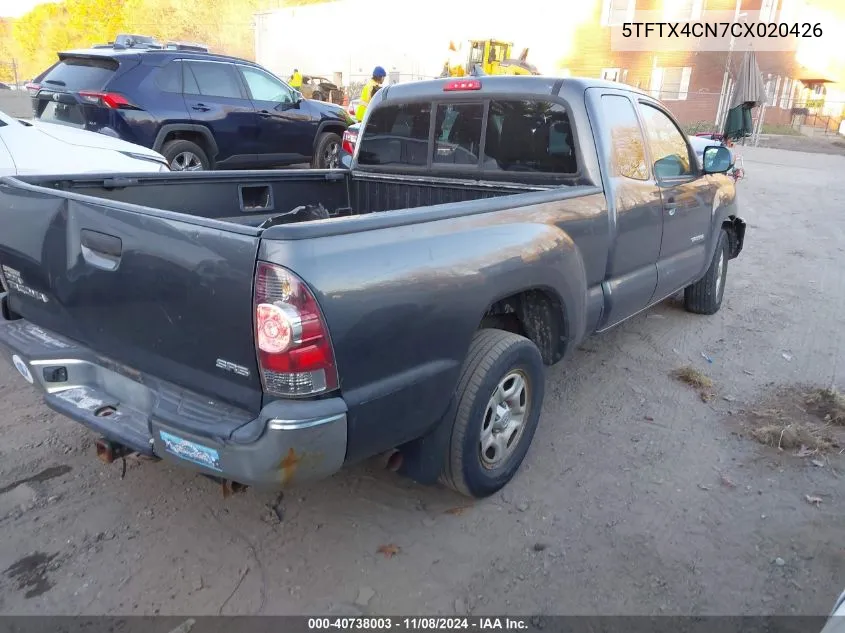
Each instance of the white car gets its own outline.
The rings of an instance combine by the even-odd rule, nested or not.
[[[0,176],[35,174],[53,174],[112,173],[116,172],[131,173],[170,171],[165,158],[160,154],[147,148],[112,137],[63,125],[32,120],[19,120],[0,112]]]

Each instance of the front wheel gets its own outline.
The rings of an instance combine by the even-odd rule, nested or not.
[[[544,368],[540,352],[532,342],[522,336],[495,329],[482,329],[474,335],[457,387],[457,409],[441,479],[444,484],[467,497],[484,498],[500,490],[514,477],[527,453],[538,423],[544,396]]]
[[[340,165],[340,159],[341,137],[334,133],[329,132],[321,135],[317,143],[314,156],[312,160],[312,167],[316,169],[337,169]]]
[[[729,239],[727,234],[723,229],[720,233],[713,258],[709,267],[703,278],[697,282],[685,288],[684,295],[684,304],[687,311],[698,314],[709,315],[715,314],[720,308],[722,303],[728,269],[729,251]]]

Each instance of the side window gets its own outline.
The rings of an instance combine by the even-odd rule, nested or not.
[[[669,117],[658,109],[647,104],[641,104],[641,111],[644,120],[648,142],[654,164],[654,173],[657,180],[687,176],[694,173],[690,158],[688,145],[683,134]]]
[[[182,93],[182,64],[178,61],[172,61],[167,64],[158,70],[155,81],[158,88],[164,92],[173,93]]]
[[[282,82],[269,74],[257,69],[243,66],[239,67],[249,89],[252,98],[257,101],[265,101],[283,103],[292,103],[294,100],[292,92],[290,88]]]
[[[479,159],[480,146],[482,136],[483,104],[441,104],[437,106],[435,124],[435,148],[433,158],[433,163],[477,166]]]
[[[358,165],[391,165],[426,166],[429,146],[428,141],[431,113],[431,104],[408,104],[382,107],[373,111],[363,131],[358,156]]]
[[[490,103],[486,136],[483,169],[510,172],[531,172],[539,174],[574,174],[578,170],[571,125],[567,111],[562,105],[541,101],[494,101]]]
[[[603,114],[611,134],[612,154],[615,175],[619,175],[636,180],[647,180],[649,171],[646,163],[644,143],[642,133],[633,104],[626,97],[611,95],[604,95],[601,100]]]
[[[192,75],[191,80],[186,76],[184,84],[184,93],[189,94],[217,97],[242,99],[243,95],[240,86],[239,79],[233,65],[228,63],[206,62],[190,62],[185,65],[186,75]]]

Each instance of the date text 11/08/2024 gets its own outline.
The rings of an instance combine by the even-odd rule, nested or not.
[[[495,617],[346,617],[331,617],[327,618],[308,618],[308,630],[354,630],[377,631],[397,630],[401,631],[426,630],[438,631],[445,630],[527,630],[529,626],[528,620],[524,618]]]

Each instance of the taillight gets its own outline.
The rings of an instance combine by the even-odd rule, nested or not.
[[[96,104],[101,104],[112,109],[118,109],[133,106],[124,96],[117,93],[107,93],[92,91],[81,91],[77,94],[86,102]]]
[[[470,79],[466,80],[456,80],[450,81],[443,86],[443,91],[462,91],[479,90],[482,88],[481,81],[476,79]]]
[[[342,150],[349,154],[354,154],[355,146],[357,141],[358,135],[357,131],[352,131],[348,130],[344,132],[342,142]]]
[[[35,96],[39,92],[41,88],[40,84],[34,83],[25,83],[25,88],[31,96]]]
[[[255,338],[259,367],[265,392],[279,397],[303,397],[331,391],[338,387],[338,377],[331,343],[327,327],[315,297],[304,282],[285,268],[264,262],[259,262],[256,271],[254,300]]]

